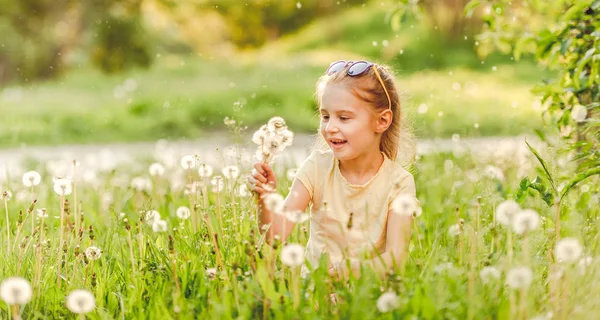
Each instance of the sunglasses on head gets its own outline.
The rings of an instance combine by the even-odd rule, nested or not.
[[[349,66],[346,72],[347,75],[353,77],[359,76],[366,72],[369,68],[373,69],[375,74],[383,88],[388,100],[388,106],[391,110],[391,99],[386,87],[379,73],[375,64],[364,60],[356,61],[357,62],[341,60],[331,63],[326,72],[327,75],[330,76],[341,70],[342,70]]]

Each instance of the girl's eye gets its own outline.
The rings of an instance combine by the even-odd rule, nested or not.
[[[327,115],[323,115],[320,117],[324,120],[328,120],[329,118],[329,116]]]
[[[349,120],[349,117],[340,117],[340,118],[342,121]]]

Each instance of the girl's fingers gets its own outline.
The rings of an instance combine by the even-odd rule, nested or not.
[[[254,167],[261,175],[266,176],[267,174],[263,167],[261,163],[258,163],[254,164]]]
[[[251,191],[253,191],[259,194],[260,195],[261,195],[266,192],[265,191],[263,188],[259,187],[255,187],[251,189],[253,190]]]
[[[263,175],[257,172],[254,172],[252,175],[253,178],[261,182],[261,183],[265,183],[267,182],[267,178]]]

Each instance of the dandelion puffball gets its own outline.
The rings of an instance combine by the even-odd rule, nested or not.
[[[31,300],[32,296],[32,289],[30,283],[26,279],[19,277],[11,277],[4,280],[0,285],[0,298],[4,301],[9,305],[22,305],[27,303]]]
[[[91,292],[87,290],[83,289],[78,289],[71,292],[66,298],[66,305],[69,310],[74,313],[79,314],[83,314],[88,313],[94,310],[95,306],[95,298]]]
[[[165,170],[164,166],[162,164],[158,163],[154,163],[150,165],[149,170],[149,174],[154,177],[161,176],[164,174]]]
[[[381,295],[378,299],[376,304],[378,309],[381,313],[386,313],[392,311],[397,308],[398,308],[399,302],[397,294],[394,292],[386,292]]]
[[[483,268],[482,268],[480,272],[480,276],[482,283],[486,284],[497,280],[500,279],[501,274],[498,268],[491,266],[487,266]]]
[[[99,248],[94,246],[90,246],[85,250],[85,254],[88,260],[97,260],[101,257],[102,253],[102,250]]]
[[[195,168],[196,164],[196,160],[195,156],[191,155],[187,155],[182,157],[181,162],[180,162],[182,167],[187,170]]]
[[[68,179],[60,178],[54,180],[54,191],[59,195],[63,196],[70,195],[72,191],[72,181]]]
[[[150,225],[151,225],[156,221],[160,220],[161,218],[161,216],[159,212],[155,210],[148,210],[150,211],[146,211],[145,217],[145,221]]]
[[[584,105],[577,104],[572,108],[571,112],[571,116],[573,120],[577,122],[584,122],[587,116],[587,109]]]
[[[239,176],[240,172],[239,168],[236,166],[227,166],[223,168],[222,171],[223,176],[227,179],[235,179]]]
[[[285,211],[284,216],[290,221],[294,223],[302,223],[310,219],[310,216],[302,211],[296,210],[297,211],[286,212]]]
[[[289,244],[281,249],[281,262],[285,265],[291,267],[296,267],[301,265],[304,261],[304,246],[297,244]]]
[[[182,206],[176,210],[176,214],[179,219],[184,220],[188,219],[190,217],[191,213],[190,209],[188,207]]]
[[[198,172],[199,176],[203,178],[206,177],[211,177],[213,173],[213,169],[210,165],[206,164],[200,164],[198,168]]]
[[[281,214],[284,208],[284,197],[278,193],[270,193],[265,196],[264,201],[265,208],[270,211],[274,213]]]
[[[421,213],[420,207],[418,201],[414,195],[408,193],[399,194],[392,202],[391,207],[392,211],[397,214],[403,216],[413,216],[418,217]]]
[[[41,176],[38,172],[34,171],[29,171],[24,174],[22,178],[22,181],[25,187],[30,187],[37,186],[40,184],[41,180]]]
[[[221,192],[224,188],[223,176],[214,176],[211,180],[210,182],[212,186],[212,191],[216,193],[217,193]]]
[[[529,267],[522,266],[518,267],[515,267],[509,270],[506,276],[506,283],[510,288],[517,289],[527,289],[530,285],[532,283],[532,279],[533,275],[531,270]]]
[[[557,261],[569,263],[578,261],[581,256],[583,252],[583,249],[578,240],[574,238],[562,238],[556,245],[555,250],[555,254]]]
[[[539,214],[535,211],[530,209],[526,209],[519,212],[513,217],[512,225],[513,231],[517,234],[522,234],[526,232],[529,232],[538,228],[540,223],[540,219]]]
[[[1,198],[4,200],[11,200],[12,196],[12,192],[7,190],[5,191],[1,194]]]
[[[495,216],[497,221],[501,224],[505,226],[511,226],[512,221],[514,217],[517,213],[521,211],[520,205],[513,200],[505,200],[499,204],[496,208]]]
[[[163,232],[167,231],[168,226],[166,221],[164,220],[158,220],[153,222],[152,227],[153,232]]]

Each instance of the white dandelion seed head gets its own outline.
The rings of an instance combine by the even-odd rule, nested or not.
[[[161,220],[161,216],[159,212],[155,210],[147,210],[145,214],[145,221],[150,225],[151,225],[156,221]]]
[[[304,247],[299,244],[289,244],[282,248],[280,257],[283,264],[290,267],[297,267],[303,264],[304,260]]]
[[[526,209],[521,211],[520,211],[513,217],[512,224],[513,231],[517,234],[524,234],[525,232],[529,232],[538,228],[540,223],[540,217],[538,213],[534,210],[530,209]]]
[[[215,268],[207,268],[206,270],[206,274],[209,279],[214,279],[216,277],[217,273],[217,269]]]
[[[238,167],[234,165],[230,166],[227,166],[222,169],[223,176],[227,179],[234,180],[232,179],[237,179],[240,173],[240,171]]]
[[[26,279],[19,277],[11,277],[4,280],[0,285],[0,298],[4,301],[9,305],[23,305],[27,303],[31,300],[32,296],[32,289],[30,283]]]
[[[198,168],[198,173],[200,177],[205,178],[211,177],[213,173],[213,169],[210,165],[206,164],[202,163],[204,164],[200,164]]]
[[[505,226],[511,226],[512,221],[515,215],[521,211],[521,208],[518,203],[513,200],[506,200],[497,205],[495,213],[496,221]]]
[[[131,187],[137,191],[147,191],[147,192],[151,191],[152,187],[152,182],[147,177],[143,177],[139,176],[140,177],[134,177],[131,181]]]
[[[280,117],[276,116],[270,119],[267,124],[267,128],[269,132],[276,133],[280,132],[286,129],[286,124],[284,119]]]
[[[510,288],[517,289],[527,289],[531,285],[533,276],[531,269],[528,267],[522,266],[518,266],[520,267],[515,267],[509,270],[506,276],[506,283]]]
[[[191,214],[191,210],[187,207],[185,206],[181,206],[176,210],[176,214],[179,219],[184,220],[188,219],[189,218]]]
[[[397,294],[394,292],[389,292],[383,293],[378,299],[376,303],[378,310],[382,313],[386,313],[394,310],[398,308],[399,304],[399,300]]]
[[[212,192],[218,193],[222,191],[224,188],[224,184],[223,177],[218,175],[213,177],[210,182],[212,186]]]
[[[11,191],[7,190],[5,191],[1,194],[2,200],[6,200],[8,201],[12,199],[12,195],[13,196]]]
[[[41,180],[41,176],[38,172],[34,171],[29,171],[24,174],[23,173],[22,181],[24,186],[26,187],[30,187],[37,186],[40,184]]]
[[[251,194],[246,184],[241,184],[236,190],[236,196],[243,197],[247,197],[251,195]]]
[[[408,193],[399,194],[392,202],[391,207],[392,211],[397,214],[403,216],[412,216],[416,217],[420,216],[421,212],[420,207],[418,201],[414,195]]]
[[[583,257],[579,260],[578,265],[579,270],[581,273],[585,272],[587,268],[591,266],[593,262],[593,258],[590,256],[587,256]]]
[[[555,254],[557,261],[561,262],[568,263],[576,262],[581,256],[583,252],[583,248],[578,240],[574,238],[562,238],[556,245],[555,250]]]
[[[577,104],[572,108],[571,113],[571,118],[576,122],[584,122],[587,116],[587,109],[584,105]]]
[[[152,227],[153,232],[157,233],[160,232],[166,232],[168,228],[167,222],[164,220],[157,220],[153,222]]]
[[[484,169],[484,172],[487,177],[491,179],[499,180],[500,181],[504,181],[505,177],[503,171],[499,168],[495,166],[491,165],[487,165]]]
[[[95,306],[95,298],[91,292],[85,289],[78,289],[71,292],[66,298],[66,305],[69,310],[74,313],[79,314],[85,314],[90,312],[94,310]]]
[[[460,224],[454,224],[450,226],[448,230],[448,234],[453,237],[456,236],[460,235],[462,232]]]
[[[94,246],[90,246],[85,250],[85,254],[88,259],[91,260],[98,260],[102,255],[102,250],[99,248]]]
[[[310,217],[309,215],[299,210],[295,210],[297,211],[286,212],[285,211],[284,216],[290,221],[294,223],[302,223],[307,221],[311,218]]]
[[[151,176],[158,177],[162,176],[165,172],[165,167],[160,163],[154,163],[149,166],[149,173]]]
[[[53,188],[56,193],[63,196],[70,195],[72,192],[72,180],[63,178],[59,178],[54,180],[54,186]]]
[[[487,284],[496,281],[500,279],[501,273],[499,269],[495,267],[491,266],[486,266],[480,270],[480,277],[483,284]]]
[[[277,214],[281,214],[283,212],[285,200],[283,196],[278,193],[274,192],[267,194],[264,199],[264,204],[267,210]]]
[[[262,145],[264,142],[264,140],[268,133],[266,125],[262,125],[260,129],[253,133],[252,142],[258,145]]]
[[[45,208],[39,208],[41,209],[37,209],[37,216],[40,218],[47,218],[48,216],[47,209]]]
[[[196,157],[193,155],[186,155],[184,156],[183,156],[180,162],[180,163],[183,168],[183,169],[187,170],[195,168],[196,164]]]

